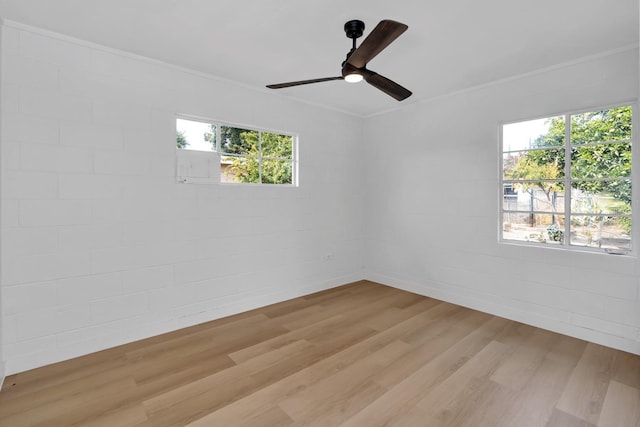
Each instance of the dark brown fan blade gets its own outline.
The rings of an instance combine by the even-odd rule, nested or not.
[[[266,87],[272,89],[277,89],[295,86],[316,83],[337,80],[343,80],[342,76],[337,77],[331,77],[314,79],[298,81],[285,83],[267,85]]]
[[[350,57],[348,58],[347,62],[357,68],[362,68],[379,53],[408,29],[407,25],[391,20],[383,20],[373,30]]]
[[[412,92],[387,78],[367,69],[365,74],[364,72],[364,77],[367,82],[368,83],[394,98],[399,101],[401,101],[407,98],[412,95]]]

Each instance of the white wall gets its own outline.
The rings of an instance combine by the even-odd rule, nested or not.
[[[366,269],[368,278],[394,286],[614,347],[640,353],[639,267],[637,258],[498,244],[498,131],[500,122],[531,118],[572,110],[638,99],[638,49],[625,51],[462,92],[368,119],[365,126],[366,166]]]
[[[241,86],[7,22],[3,28],[2,192],[1,237],[3,352],[9,374],[360,279],[363,275],[362,240],[363,172],[357,162],[362,143],[362,120]],[[177,113],[277,130],[299,133],[300,188],[223,185],[201,186],[175,183],[175,117]]]
[[[497,244],[497,123],[638,98],[638,50],[628,51],[451,95],[364,120],[281,98],[274,95],[8,22],[2,28],[1,111],[0,311],[0,351],[9,374],[366,277],[392,285],[640,354],[639,266],[637,259]],[[174,182],[176,113],[300,133],[300,188],[180,185]]]
[[[2,292],[0,286],[0,387],[1,389],[5,378],[5,363],[3,355],[3,334],[4,324],[3,313]],[[0,82],[2,81],[2,54],[3,50],[2,37],[2,31],[0,31]],[[0,150],[0,189],[2,184],[2,174],[4,159],[1,148]],[[4,99],[2,95],[2,85],[0,84],[0,112],[2,109],[2,100]],[[2,118],[0,113],[0,136],[2,133]],[[2,259],[2,245],[0,245],[0,260]],[[2,211],[2,201],[0,196],[0,214]],[[0,277],[2,276],[2,264],[0,261]]]

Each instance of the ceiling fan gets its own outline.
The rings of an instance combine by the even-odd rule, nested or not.
[[[407,25],[391,20],[382,20],[356,49],[356,39],[362,36],[365,26],[361,20],[352,20],[345,23],[344,28],[347,37],[352,39],[352,49],[346,54],[346,59],[342,64],[342,75],[338,76],[267,85],[268,88],[277,89],[295,86],[337,80],[344,80],[355,83],[363,80],[399,101],[409,98],[412,92],[387,78],[366,68],[367,63],[408,29]]]

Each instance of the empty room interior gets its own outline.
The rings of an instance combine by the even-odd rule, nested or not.
[[[639,5],[637,0],[398,2],[340,1],[4,0],[0,2],[0,426],[40,426],[441,426],[640,427],[640,233],[635,221],[640,191],[639,130]]]

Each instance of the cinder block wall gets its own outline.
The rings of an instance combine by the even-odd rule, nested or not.
[[[1,135],[0,289],[1,351],[9,374],[359,279],[366,278],[640,354],[639,266],[637,259],[497,244],[498,123],[638,99],[638,49],[605,55],[454,94],[365,119],[296,102],[269,93],[9,22],[2,26],[0,82],[2,94]],[[183,114],[300,134],[300,186],[296,188],[176,184],[175,179],[175,114]]]
[[[367,119],[365,128],[367,144],[365,173],[367,178],[366,215],[366,277],[391,285],[606,345],[640,354],[640,309],[639,266],[637,258],[498,243],[500,153],[498,135],[500,123],[548,116],[565,112],[637,101],[639,92],[638,51],[637,47],[590,58],[443,97],[392,113]],[[393,143],[393,168],[388,167],[390,139]],[[639,244],[640,234],[635,226],[635,245]],[[640,182],[635,175],[634,185],[640,189]]]
[[[362,119],[303,104],[192,72],[9,22],[2,27],[2,186],[1,241],[3,357],[9,374],[334,286],[362,278],[362,169],[361,165]],[[300,187],[176,184],[175,118],[177,113],[299,134]]]

